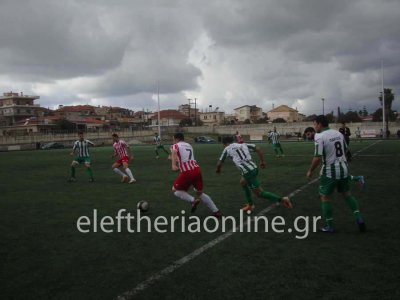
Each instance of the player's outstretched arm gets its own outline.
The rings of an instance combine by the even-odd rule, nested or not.
[[[266,167],[266,163],[264,157],[264,155],[260,147],[258,146],[256,146],[256,152],[259,158],[260,162],[260,166],[261,168],[265,168]]]

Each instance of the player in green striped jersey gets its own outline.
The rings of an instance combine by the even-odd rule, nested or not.
[[[356,183],[362,191],[366,189],[365,188],[366,185],[364,176],[360,175],[350,175],[350,180]],[[312,127],[307,127],[304,132],[305,137],[309,140],[314,141],[315,133],[316,133],[314,128]]]
[[[233,137],[229,136],[223,138],[222,142],[225,147],[217,165],[216,173],[220,175],[222,166],[227,157],[231,157],[234,163],[240,171],[242,176],[240,182],[241,185],[246,195],[247,203],[242,209],[244,211],[252,211],[254,208],[254,204],[251,193],[252,192],[261,198],[268,199],[274,202],[281,203],[288,208],[292,208],[292,205],[288,197],[281,197],[273,193],[262,190],[258,176],[259,170],[257,164],[252,159],[250,151],[254,151],[258,154],[260,161],[260,167],[265,169],[266,164],[263,153],[259,147],[255,145],[246,143],[240,144],[233,142]]]
[[[361,232],[366,231],[366,226],[360,212],[358,202],[355,197],[351,195],[349,184],[350,178],[348,165],[345,154],[347,145],[342,134],[338,131],[329,128],[329,122],[325,115],[320,115],[314,119],[314,127],[317,133],[314,138],[315,142],[315,148],[314,157],[307,173],[307,177],[311,178],[314,171],[322,162],[319,191],[321,202],[322,213],[325,220],[326,224],[321,230],[324,232],[334,232],[331,202],[331,196],[335,189],[342,194],[345,200],[351,209]]]
[[[158,133],[155,133],[155,135],[153,139],[154,145],[155,145],[155,149],[156,159],[159,159],[159,154],[158,150],[161,150],[165,152],[168,156],[169,159],[170,157],[170,153],[165,149],[163,144],[162,143],[160,136],[159,137]]]
[[[91,162],[89,150],[89,147],[95,145],[91,141],[84,139],[83,131],[78,133],[79,140],[77,140],[74,144],[72,151],[70,154],[71,156],[75,154],[77,151],[77,155],[74,159],[71,164],[71,175],[69,181],[71,182],[76,181],[75,173],[75,169],[77,165],[82,164],[84,164],[86,168],[87,172],[89,176],[89,181],[92,182],[94,181],[93,174],[91,167]]]
[[[278,131],[277,133],[276,127],[274,127],[274,130],[268,134],[268,139],[271,141],[272,145],[273,148],[276,155],[276,157],[280,158],[280,157],[284,156],[283,150],[279,140],[280,135]]]

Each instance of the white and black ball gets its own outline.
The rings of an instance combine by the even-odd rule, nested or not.
[[[137,204],[137,209],[141,211],[142,212],[147,212],[149,209],[149,205],[147,201],[139,201]]]

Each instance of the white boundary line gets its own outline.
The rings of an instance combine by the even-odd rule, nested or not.
[[[140,292],[146,289],[159,280],[172,273],[179,268],[185,264],[189,262],[204,252],[220,243],[234,234],[235,232],[232,230],[223,234],[187,255],[182,258],[177,260],[167,267],[156,273],[152,275],[147,279],[143,281],[130,290],[125,292],[119,296],[114,299],[118,300],[127,300],[132,299]],[[287,196],[290,198],[301,192],[309,186],[313,184],[319,180],[319,178],[316,178],[292,192]],[[257,216],[264,215],[279,205],[280,204],[272,204],[258,213]],[[355,156],[380,142],[379,141],[357,151],[353,156]],[[248,225],[248,221],[245,221],[244,227]],[[240,229],[238,225],[236,228],[236,233]]]

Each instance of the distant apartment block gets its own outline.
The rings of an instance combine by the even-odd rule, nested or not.
[[[225,112],[214,111],[212,112],[201,112],[199,113],[199,117],[200,121],[202,121],[204,125],[211,126],[221,125],[224,123],[225,119]]]
[[[236,120],[240,122],[243,122],[249,119],[252,123],[263,117],[262,110],[262,108],[258,107],[255,105],[245,105],[234,109]]]
[[[33,102],[41,97],[40,96],[24,95],[21,91],[21,93],[6,92],[8,93],[3,93],[3,96],[0,96],[0,126],[12,126],[24,121],[29,118],[33,117],[37,117],[44,113],[43,108],[39,107],[41,106]]]

